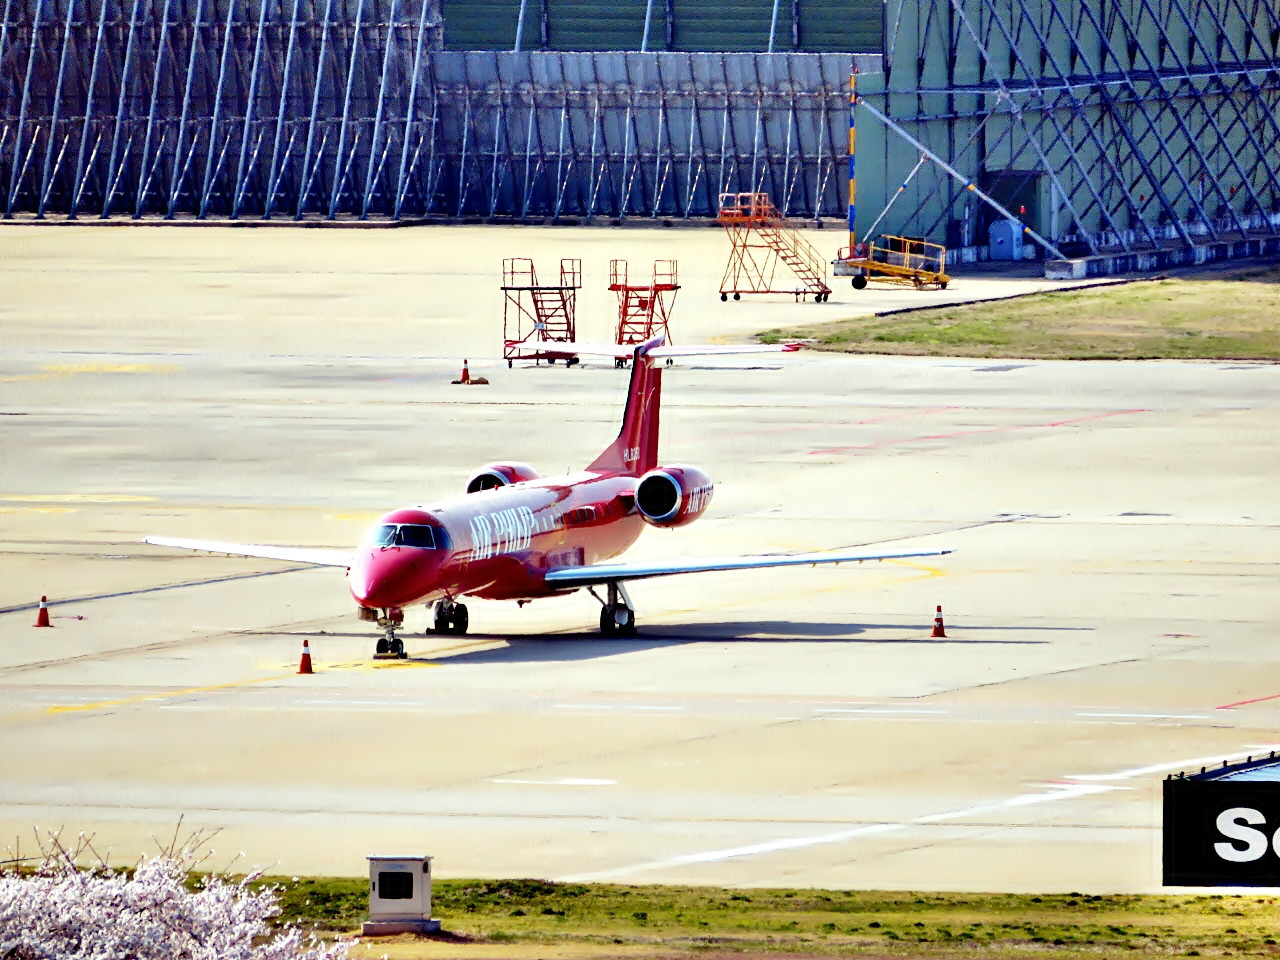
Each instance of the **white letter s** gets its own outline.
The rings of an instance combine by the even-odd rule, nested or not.
[[[1214,844],[1214,849],[1218,856],[1224,860],[1236,863],[1243,863],[1255,861],[1263,856],[1269,846],[1266,835],[1261,831],[1242,825],[1241,821],[1250,824],[1265,824],[1265,817],[1253,808],[1235,807],[1223,811],[1216,819],[1216,827],[1224,837],[1247,844],[1244,850],[1237,849],[1232,843],[1218,842]]]

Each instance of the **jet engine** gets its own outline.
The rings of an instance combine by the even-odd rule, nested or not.
[[[469,494],[539,478],[540,474],[531,466],[521,463],[496,463],[483,466],[467,481],[466,492]]]
[[[704,512],[711,499],[715,484],[701,470],[688,466],[657,467],[643,475],[636,487],[635,500],[637,509],[647,523],[662,527],[679,527],[692,522]]]

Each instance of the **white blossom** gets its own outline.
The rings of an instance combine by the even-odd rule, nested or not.
[[[0,956],[9,960],[189,960],[341,960],[347,956],[348,945],[340,941],[326,944],[294,927],[272,931],[269,921],[280,913],[274,889],[252,889],[256,875],[237,880],[210,875],[192,892],[184,883],[196,861],[189,850],[143,859],[132,872],[112,869],[102,865],[87,869],[77,866],[75,853],[65,850],[55,838],[34,871],[24,874],[14,869],[0,870]]]

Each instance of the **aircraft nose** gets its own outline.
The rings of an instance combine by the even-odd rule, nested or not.
[[[349,571],[349,586],[354,599],[362,606],[373,608],[397,607],[409,604],[425,593],[430,573],[419,550],[392,548],[378,548],[356,558]]]

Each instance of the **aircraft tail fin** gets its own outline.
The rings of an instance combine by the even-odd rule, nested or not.
[[[557,344],[557,351],[590,356],[610,356],[616,359],[632,358],[632,367],[627,402],[619,435],[586,469],[630,473],[638,476],[658,466],[658,446],[662,373],[662,362],[675,357],[762,353],[794,352],[800,349],[798,344],[697,345],[678,347],[664,345],[664,338],[660,336],[638,345],[615,345]]]
[[[588,466],[588,470],[630,473],[638,476],[657,466],[662,368],[650,354],[651,350],[662,345],[664,339],[659,337],[633,348],[631,376],[621,430],[617,438]]]

